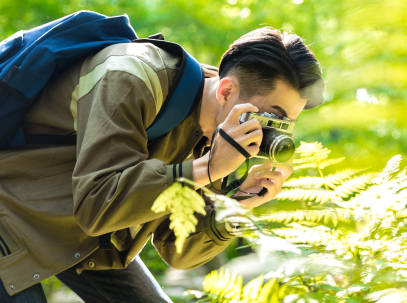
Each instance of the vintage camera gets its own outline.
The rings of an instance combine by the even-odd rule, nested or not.
[[[283,117],[284,118],[279,117],[274,114],[265,112],[263,113],[258,113],[248,112],[241,115],[239,122],[243,123],[251,119],[255,119],[259,121],[261,125],[263,133],[263,138],[261,143],[259,152],[256,157],[271,159],[273,162],[281,164],[290,160],[294,154],[295,148],[295,144],[292,138],[295,122],[289,118]]]

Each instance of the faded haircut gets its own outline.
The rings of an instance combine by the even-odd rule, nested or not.
[[[244,35],[231,44],[229,48],[221,58],[219,66],[219,76],[221,79],[229,75],[233,75],[238,79],[241,93],[240,99],[247,100],[256,95],[265,96],[271,93],[275,86],[276,80],[280,79],[288,84],[299,92],[302,98],[306,99],[307,103],[305,109],[316,107],[324,102],[324,91],[325,87],[321,77],[321,69],[318,61],[312,51],[306,46],[301,38],[295,34],[283,33],[275,29],[267,27],[254,30]]]

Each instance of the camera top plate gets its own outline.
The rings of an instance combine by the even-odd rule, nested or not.
[[[248,112],[244,113],[240,116],[239,123],[243,123],[251,119],[255,119],[259,121],[262,128],[265,129],[275,129],[282,132],[292,134],[294,130],[295,126],[295,122],[288,118],[279,119],[276,115],[267,113],[268,112],[262,113],[258,113]]]

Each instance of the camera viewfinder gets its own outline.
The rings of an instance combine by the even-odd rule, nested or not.
[[[282,123],[271,120],[269,120],[267,124],[267,128],[268,127],[280,128],[280,126]]]

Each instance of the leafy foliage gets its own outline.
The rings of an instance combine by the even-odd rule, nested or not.
[[[205,203],[202,197],[195,191],[186,186],[181,185],[180,183],[176,182],[159,196],[154,203],[152,207],[152,210],[157,213],[162,212],[171,212],[170,218],[171,222],[169,227],[174,230],[174,233],[177,238],[175,244],[177,249],[177,253],[181,253],[185,240],[190,234],[196,230],[196,225],[198,221],[194,215],[195,212],[203,214],[206,214],[204,207]]]
[[[299,164],[293,168],[297,170],[307,168],[316,168],[320,174],[320,177],[304,177],[292,179],[285,183],[284,187],[291,187],[291,189],[283,189],[276,199],[281,200],[285,200],[320,203],[321,204],[328,202],[334,203],[341,202],[346,198],[363,189],[371,183],[371,181],[376,175],[372,173],[365,174],[360,176],[353,176],[366,169],[349,169],[337,172],[337,173],[324,176],[323,169],[334,164],[338,163],[345,158],[333,159],[327,159],[330,152],[327,148],[323,148],[322,144],[318,142],[310,143],[301,142],[301,145],[297,148],[296,152],[300,156],[292,162]]]
[[[301,287],[295,287],[291,286],[287,283],[282,283],[282,279],[274,277],[265,282],[263,274],[260,276],[254,279],[243,286],[243,280],[241,276],[234,275],[230,275],[228,270],[222,268],[218,271],[213,271],[207,275],[203,283],[204,290],[209,294],[207,302],[226,302],[265,303],[279,303],[285,296],[292,294],[301,294],[305,292]],[[205,300],[200,301],[205,303]]]
[[[293,189],[291,190],[282,190],[276,199],[281,200],[302,201],[319,203],[323,204],[329,201],[334,202],[340,202],[342,199],[335,194],[335,192],[332,192],[321,189],[322,190],[307,189]]]
[[[280,255],[281,260],[279,269],[260,276],[243,286],[241,278],[222,269],[211,273],[205,278],[204,289],[207,293],[202,302],[299,302],[348,302],[352,303],[373,302],[404,302],[407,285],[407,255],[404,251],[407,241],[407,174],[406,169],[399,171],[400,155],[392,158],[381,173],[371,173],[357,174],[367,169],[347,169],[325,176],[320,163],[326,163],[330,152],[318,143],[302,143],[297,151],[298,157],[295,162],[300,166],[306,163],[314,163],[320,177],[300,177],[287,182],[286,189],[275,198],[290,203],[297,201],[306,202],[301,209],[289,210],[276,210],[256,217],[250,216],[250,221],[256,221],[257,231],[243,235],[261,249],[262,241],[257,240],[277,236],[296,245],[301,248],[302,256],[287,255],[287,251],[296,252],[284,244],[279,245],[281,251],[286,251]]]
[[[308,210],[286,211],[279,211],[268,214],[261,217],[260,216],[260,220],[265,220],[268,222],[276,222],[283,223],[287,224],[291,222],[299,222],[304,221],[316,223],[320,223],[327,224],[330,222],[335,226],[337,226],[338,222],[351,223],[352,221],[350,212],[341,210],[327,210]]]

